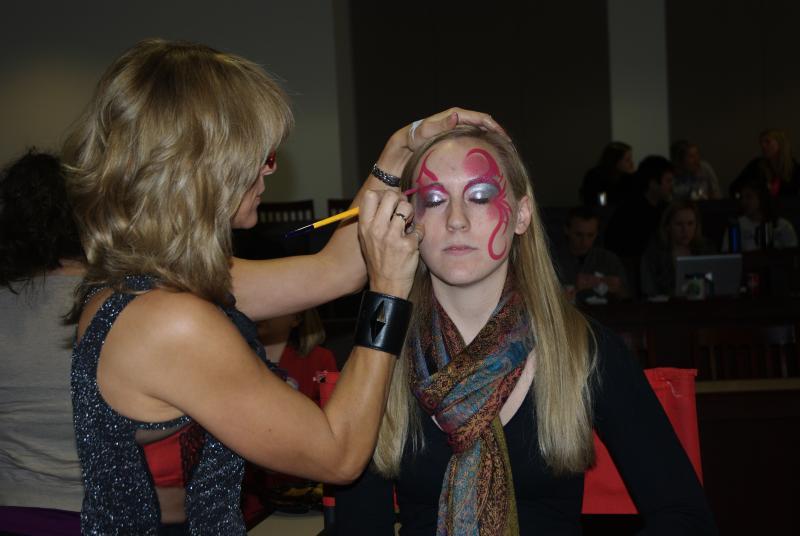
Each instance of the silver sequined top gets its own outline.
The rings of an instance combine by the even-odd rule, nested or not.
[[[136,430],[168,430],[192,421],[188,416],[165,422],[149,423],[129,419],[119,414],[105,402],[99,392],[96,377],[99,356],[105,339],[119,313],[135,298],[135,294],[115,293],[105,301],[92,320],[81,340],[75,345],[71,376],[75,431],[85,490],[81,516],[82,534],[104,535],[119,534],[156,535],[160,525],[160,510],[152,479],[141,448],[135,440]],[[185,512],[190,534],[247,534],[239,505],[240,491],[244,464],[242,459],[206,431],[205,440],[199,459],[186,486]],[[254,350],[265,360],[263,348],[257,340],[257,331],[251,321],[235,308],[222,308]],[[128,288],[136,292],[153,288],[153,279],[146,276],[131,276],[125,279]]]

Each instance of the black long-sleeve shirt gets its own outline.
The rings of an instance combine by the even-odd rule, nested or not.
[[[694,471],[667,418],[641,370],[620,339],[604,329],[596,328],[598,343],[598,372],[594,382],[594,426],[610,452],[645,523],[644,534],[682,535],[687,534],[716,534],[716,529],[705,496]],[[566,535],[581,534],[580,518],[584,481],[583,474],[555,477],[547,467],[539,452],[532,400],[528,396],[520,409],[504,427],[512,469],[521,535]],[[413,458],[408,450],[404,453],[400,475],[396,482],[402,536],[435,535],[439,496],[446,467],[451,454],[445,435],[424,413],[421,418],[427,447]],[[392,500],[392,483],[368,470],[354,485],[341,489],[336,497],[337,533],[352,536],[367,535],[372,536],[393,535],[395,519]]]

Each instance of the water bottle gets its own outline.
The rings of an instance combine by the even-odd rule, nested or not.
[[[714,280],[714,276],[713,272],[708,272],[704,275],[705,285],[705,293],[706,297],[714,297],[715,293]]]
[[[760,249],[771,249],[773,244],[773,227],[772,222],[763,222],[756,228],[755,239],[756,243]]]
[[[728,226],[728,248],[730,253],[741,253],[741,229],[738,220],[731,220]]]

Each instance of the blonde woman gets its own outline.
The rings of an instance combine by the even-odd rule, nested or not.
[[[650,242],[640,261],[641,289],[643,295],[649,297],[674,295],[676,291],[675,283],[676,258],[680,256],[705,255],[713,253],[713,250],[703,236],[701,215],[698,205],[690,199],[682,199],[673,202],[664,209],[658,231]]]
[[[800,165],[793,156],[791,144],[787,135],[783,130],[775,129],[769,129],[760,133],[759,139],[762,155],[751,160],[736,179],[730,186],[730,192],[732,197],[738,198],[743,184],[754,180],[764,184],[772,197],[797,196],[800,191]]]
[[[69,189],[88,262],[84,291],[77,308],[78,336],[73,355],[72,384],[75,427],[85,489],[81,530],[88,534],[246,534],[238,503],[244,458],[271,469],[322,481],[347,482],[359,474],[372,452],[397,349],[396,339],[405,333],[408,294],[416,264],[422,229],[408,226],[414,209],[398,192],[371,176],[363,190],[356,199],[361,208],[359,223],[342,228],[319,255],[262,262],[231,260],[231,228],[254,226],[264,177],[276,171],[275,153],[293,121],[283,92],[255,63],[202,45],[151,40],[139,43],[115,61],[100,80],[93,99],[65,145]],[[302,310],[361,287],[369,276],[364,325],[336,393],[324,410],[268,371],[254,325],[245,315],[255,320]],[[417,142],[460,121],[498,128],[487,115],[455,109],[429,118],[417,126],[415,139],[408,126],[393,135],[372,172],[391,183],[389,174],[398,172]],[[383,334],[370,335],[377,308],[387,312]]]
[[[404,170],[405,185],[419,188],[413,199],[416,221],[425,226],[426,235],[420,246],[421,261],[411,294],[415,309],[404,351],[395,371],[372,465],[356,484],[337,494],[337,527],[341,534],[393,535],[392,483],[396,486],[402,535],[437,535],[579,534],[584,471],[593,463],[592,430],[595,426],[607,444],[650,530],[663,534],[712,533],[715,529],[703,493],[691,465],[644,376],[620,340],[597,325],[592,325],[564,299],[548,253],[545,236],[525,167],[511,142],[477,129],[461,128],[438,136],[416,151]]]

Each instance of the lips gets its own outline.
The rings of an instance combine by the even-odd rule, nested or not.
[[[453,245],[445,248],[443,250],[445,254],[454,255],[456,256],[461,255],[465,255],[470,253],[476,250],[477,248],[465,245]]]

